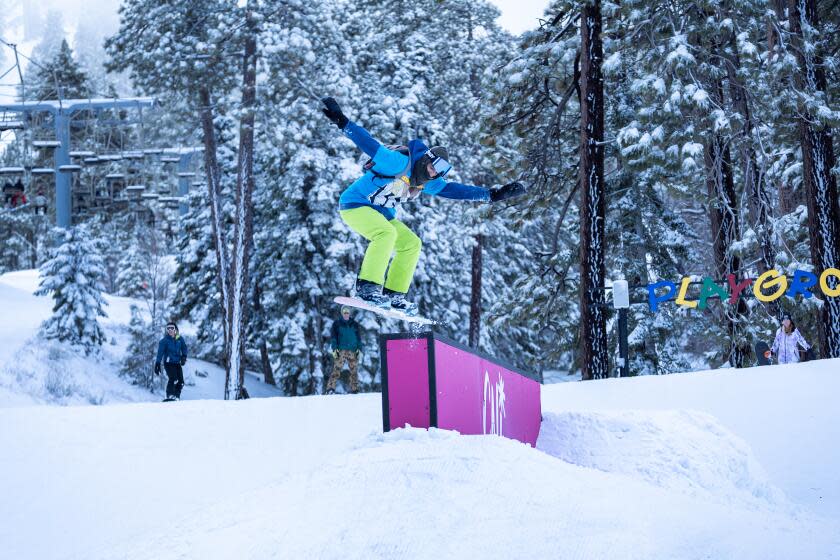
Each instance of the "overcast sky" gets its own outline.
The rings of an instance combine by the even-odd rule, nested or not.
[[[518,34],[529,29],[537,27],[539,18],[542,17],[544,9],[550,4],[549,0],[491,0],[489,1],[498,6],[502,12],[500,20],[500,25],[513,33]]]
[[[63,15],[65,32],[72,41],[72,35],[81,18],[89,23],[93,21],[102,33],[110,33],[116,31],[118,24],[117,10],[120,4],[120,0],[0,0],[0,8],[6,11],[4,18],[0,18],[0,27],[5,19],[6,29],[0,29],[0,37],[8,41],[18,42],[21,52],[29,54],[35,41],[25,42],[21,36],[24,7],[43,13],[50,9],[60,11]],[[488,0],[500,8],[502,14],[500,20],[501,26],[515,34],[534,28],[551,0]],[[17,84],[17,77],[11,74],[0,80],[0,102],[9,102],[14,93],[13,84]],[[0,57],[0,61],[6,63],[11,62],[10,57],[6,52],[4,57]],[[2,73],[8,64],[3,64]]]
[[[94,20],[108,25],[116,21],[116,12],[119,5],[119,0],[16,0],[23,4],[30,4],[44,10],[48,8],[63,11],[65,22],[70,26],[75,27],[75,23],[80,17]],[[545,8],[549,4],[549,0],[489,0],[501,9],[502,13],[500,21],[501,25],[510,31],[517,34],[536,26]],[[6,0],[5,5],[14,4],[15,0]]]

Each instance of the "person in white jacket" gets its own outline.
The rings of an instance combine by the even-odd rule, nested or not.
[[[807,351],[810,347],[796,327],[790,315],[791,314],[783,314],[782,325],[777,331],[775,339],[771,349],[772,355],[776,356],[778,364],[797,363],[800,361],[799,346]]]

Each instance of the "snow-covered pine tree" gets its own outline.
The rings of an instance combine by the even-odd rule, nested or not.
[[[217,363],[224,363],[223,312],[219,293],[217,289],[217,272],[210,221],[210,213],[206,191],[191,191],[189,198],[189,212],[180,221],[181,232],[176,241],[176,268],[173,277],[176,287],[172,296],[171,310],[172,316],[187,319],[196,326],[195,342],[190,346],[190,354]]]
[[[134,384],[147,389],[153,392],[161,390],[165,385],[166,381],[163,375],[155,376],[153,368],[154,353],[157,348],[157,344],[159,340],[160,324],[153,321],[148,321],[144,312],[136,305],[131,305],[131,317],[128,329],[130,340],[120,373]]]
[[[840,204],[838,194],[834,143],[831,125],[840,122],[840,111],[833,109],[827,96],[826,68],[836,68],[838,63],[837,51],[825,53],[825,41],[822,34],[816,0],[789,0],[787,13],[789,34],[788,47],[795,55],[799,66],[793,76],[792,84],[798,97],[797,112],[800,130],[803,180],[808,203],[808,222],[813,266],[819,271],[838,266],[840,262]],[[832,358],[840,357],[840,298],[827,297],[823,302],[820,340],[823,356]],[[840,282],[835,278],[828,281],[831,288],[836,288]]]
[[[133,229],[134,242],[126,253],[126,257],[133,260],[123,262],[124,269],[118,278],[118,283],[131,292],[130,296],[139,299],[142,304],[142,310],[136,305],[131,305],[131,318],[129,326],[130,341],[123,364],[121,373],[134,383],[152,391],[162,388],[164,384],[163,376],[155,377],[152,368],[152,354],[155,350],[163,326],[170,318],[170,301],[172,297],[171,289],[173,281],[169,251],[164,234],[142,222],[138,222]]]
[[[245,16],[250,11],[221,0],[182,2],[173,7],[148,0],[130,0],[120,8],[120,31],[105,43],[111,58],[108,64],[109,69],[130,68],[133,83],[143,91],[184,99],[199,117],[203,134],[205,169],[215,254],[218,268],[217,283],[225,319],[223,323],[227,377],[241,385],[242,373],[230,372],[230,366],[239,371],[241,342],[246,336],[243,328],[233,328],[232,317],[244,317],[236,312],[247,292],[247,273],[247,253],[250,240],[241,237],[234,244],[235,262],[231,262],[230,231],[224,220],[226,214],[222,172],[215,118],[231,104],[230,94],[236,90],[240,76],[238,65],[230,63],[230,55],[251,44],[245,38],[250,32],[252,19]],[[248,211],[248,197],[237,196],[232,210]],[[253,114],[246,110],[238,115],[246,130],[250,130],[249,120]],[[240,159],[239,171],[246,171],[250,156]],[[235,285],[231,284],[231,270],[234,265],[239,273]],[[239,397],[240,390],[230,391],[227,383],[225,397]],[[243,92],[248,92],[252,89],[245,82]],[[238,338],[235,342],[230,339],[232,333]]]
[[[264,124],[258,131],[257,166],[263,178],[254,194],[255,230],[254,278],[261,288],[261,310],[257,319],[278,384],[290,395],[321,393],[324,369],[329,363],[327,343],[332,318],[337,317],[337,308],[331,300],[336,295],[345,293],[353,286],[355,263],[361,255],[361,245],[338,218],[336,203],[340,191],[359,173],[354,157],[350,156],[349,143],[323,116],[319,97],[331,94],[341,100],[350,116],[358,96],[349,75],[353,63],[336,12],[344,6],[302,2],[275,20],[267,21],[263,37],[264,111],[259,118]],[[366,335],[366,348],[372,347],[376,321],[369,315],[359,318]],[[371,369],[360,366],[360,385],[363,391],[372,387]]]
[[[57,51],[49,60],[40,62],[38,66],[32,66],[33,76],[26,76],[26,95],[28,100],[63,99],[76,99],[88,97],[90,93],[87,76],[75,59],[66,39],[62,39]]]
[[[643,286],[658,279],[679,277],[690,263],[702,260],[696,252],[699,242],[697,235],[669,200],[667,190],[658,180],[659,166],[630,166],[617,143],[609,142],[606,146],[606,160],[608,197],[612,202],[607,210],[606,239],[611,249],[607,255],[607,278],[612,279],[626,279],[632,287],[629,323],[630,375],[658,374],[689,370],[691,365],[684,355],[695,351],[691,344],[705,328],[702,322],[675,306],[663,306],[656,315],[649,314]],[[613,54],[605,63],[605,76],[610,92],[606,117],[608,130],[621,130],[636,119],[636,99],[629,86],[632,75],[631,46],[624,44],[626,38],[614,33],[605,37],[605,45]],[[614,29],[624,29],[625,13],[615,13]],[[617,336],[612,336],[610,345],[613,352],[617,352]]]
[[[105,272],[103,262],[97,248],[97,241],[91,238],[84,224],[69,229],[56,231],[61,240],[52,254],[52,258],[40,267],[40,283],[35,295],[49,295],[54,299],[53,315],[42,324],[41,330],[46,337],[66,341],[78,346],[88,354],[98,348],[104,340],[104,333],[98,322],[98,318],[107,316],[103,307],[107,305],[102,295],[104,289],[101,280]]]
[[[534,185],[534,194],[522,217],[530,222],[522,231],[538,260],[523,267],[524,274],[514,284],[515,293],[505,306],[497,308],[498,318],[529,326],[524,332],[539,332],[540,342],[522,345],[542,363],[541,368],[554,368],[560,359],[563,369],[588,368],[587,377],[607,376],[606,338],[602,313],[603,260],[597,257],[603,247],[603,231],[593,238],[582,231],[580,206],[571,204],[581,195],[580,168],[581,131],[580,126],[580,27],[581,5],[563,1],[552,3],[546,11],[548,21],[539,29],[524,35],[514,59],[498,72],[499,79],[493,88],[497,115],[492,119],[493,130],[512,129],[519,137],[520,167],[527,172],[528,181]],[[586,256],[597,256],[594,261],[586,260],[593,273],[602,279],[596,289],[583,288],[578,267]],[[577,313],[583,297],[593,312],[588,342],[578,344],[582,317]],[[595,253],[581,251],[571,239],[594,239],[599,250]],[[603,201],[603,184],[599,179],[590,194]],[[597,216],[605,206],[595,204],[592,224],[604,224]],[[595,350],[599,356],[594,360],[581,360],[584,354]],[[600,81],[593,73],[590,83],[594,86]],[[602,110],[593,107],[592,119]],[[596,7],[589,2],[587,9]]]
[[[759,31],[756,18],[762,13],[758,3],[747,1],[699,6],[694,3],[660,5],[640,1],[621,5],[627,15],[624,57],[628,58],[631,89],[637,96],[636,118],[619,131],[618,139],[631,166],[638,171],[649,169],[657,172],[654,178],[667,188],[668,196],[690,207],[705,198],[709,213],[711,262],[689,264],[716,271],[716,276],[725,283],[730,274],[740,279],[756,269],[744,265],[743,257],[753,263],[754,253],[743,255],[741,238],[742,221],[747,207],[754,207],[755,225],[751,232],[758,242],[753,248],[761,255],[759,268],[766,267],[769,254],[769,204],[760,174],[757,148],[761,143],[753,126],[752,102],[744,88],[748,81],[741,60],[755,55],[753,42]],[[721,342],[719,357],[738,367],[750,365],[752,338],[745,300],[741,299],[736,306],[716,306],[705,313],[715,316],[715,337]],[[733,146],[740,152],[740,166],[733,156]],[[700,184],[698,169],[703,169],[704,184]],[[676,28],[664,23],[680,21]],[[644,42],[632,38],[645,36]],[[696,196],[705,189],[705,197]]]

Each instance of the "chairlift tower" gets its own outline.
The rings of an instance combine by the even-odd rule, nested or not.
[[[188,211],[187,197],[189,193],[190,183],[194,180],[196,173],[191,170],[192,157],[195,154],[203,151],[204,147],[181,147],[179,148],[170,148],[162,150],[164,157],[178,158],[177,163],[178,190],[179,204],[179,215],[184,216]]]
[[[70,157],[70,125],[74,115],[81,111],[89,111],[139,109],[155,106],[155,98],[145,97],[116,99],[109,98],[32,101],[27,101],[11,104],[0,105],[0,112],[15,113],[22,113],[22,121],[26,123],[28,115],[35,113],[50,113],[54,116],[56,142],[54,158],[56,226],[68,229],[71,225],[71,185],[72,165]]]

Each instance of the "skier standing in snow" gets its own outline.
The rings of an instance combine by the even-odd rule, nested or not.
[[[166,390],[166,401],[179,400],[184,382],[182,366],[187,362],[187,347],[184,339],[180,337],[177,325],[173,322],[169,322],[166,326],[166,333],[159,343],[154,368],[155,375],[160,375],[162,361],[168,378]]]
[[[782,320],[782,324],[777,331],[775,339],[771,349],[771,353],[776,356],[779,364],[798,363],[800,360],[799,345],[806,351],[810,349],[810,347],[796,327],[792,319],[790,314],[785,313]]]
[[[440,146],[429,147],[419,139],[409,141],[407,147],[386,147],[373,138],[365,129],[350,120],[344,115],[335,99],[328,97],[322,100],[325,107],[322,112],[371,159],[364,167],[365,173],[342,193],[339,200],[339,212],[342,219],[351,229],[369,241],[356,284],[356,296],[367,303],[385,309],[391,308],[414,316],[417,312],[417,305],[406,298],[421,251],[421,239],[396,217],[396,208],[403,202],[415,198],[422,193],[453,199],[495,202],[523,194],[525,190],[521,183],[514,182],[492,189],[446,181],[445,177],[452,170],[447,149]],[[393,251],[396,255],[388,267]]]
[[[360,326],[351,316],[350,307],[341,307],[341,317],[334,322],[331,329],[331,344],[334,366],[328,381],[326,390],[327,394],[334,394],[337,382],[340,376],[343,366],[346,360],[350,371],[350,393],[358,393],[358,364],[362,348]]]

